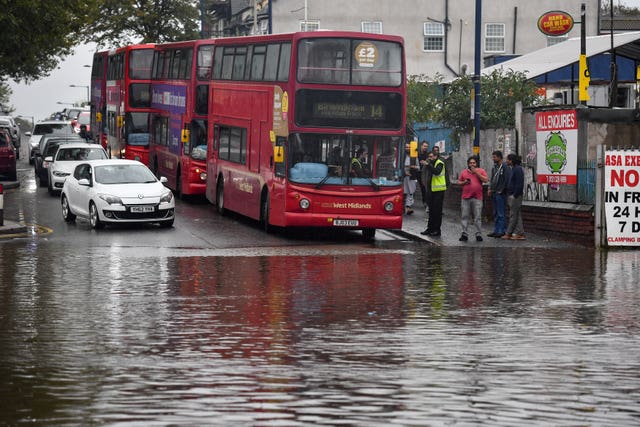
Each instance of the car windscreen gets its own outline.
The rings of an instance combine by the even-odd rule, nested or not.
[[[56,156],[55,161],[75,161],[88,160],[107,159],[107,156],[104,150],[100,147],[74,147],[72,148],[60,148],[57,152]]]
[[[142,165],[129,164],[117,165],[106,165],[96,166],[94,172],[94,178],[96,182],[103,184],[123,184],[146,183],[152,183],[157,181],[156,177],[153,174],[146,166]]]
[[[62,122],[61,123],[43,124],[36,124],[32,133],[35,135],[56,134],[60,134],[64,135],[74,133],[69,123]]]

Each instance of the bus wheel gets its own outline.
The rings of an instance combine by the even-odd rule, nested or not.
[[[262,226],[265,232],[269,233],[273,231],[273,227],[269,224],[270,218],[270,205],[268,192],[264,191],[262,195],[261,210],[261,218]]]
[[[177,172],[176,183],[176,189],[175,194],[176,192],[176,197],[180,199],[183,199],[181,180],[181,172],[179,168]]]
[[[372,240],[375,238],[376,230],[375,228],[367,228],[362,230],[363,238],[366,240]]]
[[[221,176],[218,180],[216,188],[216,208],[217,212],[221,215],[225,215],[226,211],[224,207],[224,183],[222,178]]]

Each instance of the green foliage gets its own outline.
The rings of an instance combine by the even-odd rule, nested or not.
[[[1,82],[9,78],[19,81],[33,81],[47,75],[58,65],[59,61],[71,52],[73,46],[86,40],[86,35],[90,28],[90,17],[95,15],[97,0],[0,0],[0,78]]]
[[[91,39],[101,45],[118,46],[131,43],[159,43],[195,39],[199,38],[199,14],[198,3],[190,0],[107,0],[101,2],[93,25],[94,35]]]
[[[481,80],[480,101],[480,129],[514,128],[515,124],[515,104],[520,101],[524,107],[532,106],[542,102],[542,98],[536,93],[537,87],[535,83],[526,79],[526,74],[510,70],[494,70],[491,74],[482,76]],[[471,116],[471,111],[473,82],[469,76],[463,76],[455,80],[445,88],[440,117],[440,121],[454,130],[454,138],[458,138],[460,134],[472,132],[473,126],[473,120]]]
[[[435,79],[431,80],[424,75],[414,75],[407,78],[407,122],[410,123],[434,121],[438,120],[442,95],[442,88],[441,84],[443,77],[437,74]]]
[[[3,114],[9,114],[13,113],[14,109],[9,106],[10,98],[12,91],[10,87],[4,82],[0,82],[0,104]]]

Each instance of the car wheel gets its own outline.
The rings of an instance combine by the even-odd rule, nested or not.
[[[160,226],[163,228],[169,228],[173,227],[174,221],[174,219],[170,219],[172,220],[164,221],[160,222]]]
[[[46,187],[47,185],[47,180],[46,182],[42,175],[43,174],[38,174],[39,186],[42,187]]]
[[[48,187],[48,191],[50,196],[55,196],[56,194],[56,192],[52,186],[52,182],[49,176],[47,187]]]
[[[176,179],[176,189],[175,193],[176,198],[183,199],[182,189],[181,178],[181,171],[182,170],[178,169]]]
[[[71,222],[75,221],[76,215],[72,213],[66,195],[63,194],[61,197],[62,213],[63,219],[67,222]]]
[[[17,179],[17,175],[16,171],[14,171],[8,174],[8,180],[11,181],[16,181]]]
[[[94,229],[102,229],[104,226],[103,222],[100,220],[98,210],[94,202],[90,202],[89,209],[89,216],[91,227]]]
[[[226,210],[224,206],[224,183],[222,177],[218,180],[216,194],[216,208],[217,212],[221,215],[225,215],[226,214]]]

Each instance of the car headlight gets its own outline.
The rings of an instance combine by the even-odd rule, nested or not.
[[[70,175],[70,173],[63,172],[59,171],[55,171],[51,173],[57,177],[65,177]]]
[[[98,194],[98,197],[106,202],[111,205],[114,204],[118,204],[122,205],[123,204],[121,198],[119,197],[107,194]]]
[[[160,199],[160,203],[170,203],[173,199],[173,194],[170,190],[162,195]]]

